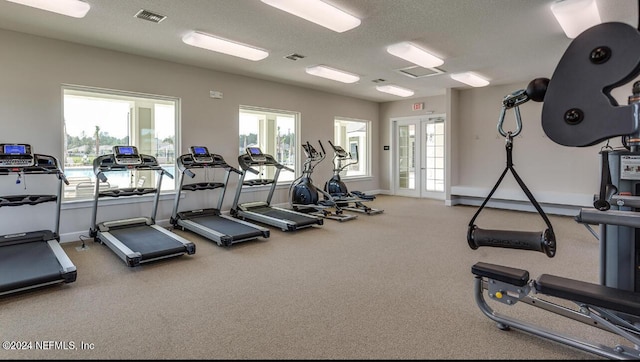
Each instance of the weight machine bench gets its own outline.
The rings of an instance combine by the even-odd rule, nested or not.
[[[546,274],[542,274],[538,279],[532,280],[526,270],[481,262],[477,262],[471,269],[475,277],[475,295],[477,304],[485,315],[496,322],[500,329],[507,330],[512,327],[611,359],[640,359],[640,353],[640,329],[637,321],[634,325],[625,319],[640,318],[640,294],[607,286]],[[489,306],[483,295],[486,289],[491,300],[512,306],[520,301],[525,303],[621,336],[637,347],[617,345],[609,346],[593,343],[553,331],[497,313]],[[575,310],[546,300],[544,296],[556,297],[576,303]]]

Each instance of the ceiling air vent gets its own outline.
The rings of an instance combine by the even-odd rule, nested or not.
[[[135,17],[156,23],[160,22],[166,18],[166,16],[154,13],[147,10],[141,9],[135,16]]]
[[[285,58],[295,61],[299,59],[302,59],[306,57],[304,55],[296,54],[298,53],[295,53],[285,56]]]
[[[372,80],[372,82],[377,83],[381,83],[387,81],[384,79],[379,78],[377,79]]]
[[[426,68],[418,66],[409,67],[396,70],[407,76],[414,78],[421,78],[440,74],[444,73],[444,70],[437,68]]]

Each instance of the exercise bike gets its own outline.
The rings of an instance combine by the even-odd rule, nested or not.
[[[343,213],[342,209],[336,202],[331,195],[315,186],[311,178],[314,168],[325,159],[326,153],[321,142],[319,144],[322,152],[318,152],[308,141],[302,145],[306,158],[301,176],[292,182],[289,189],[290,200],[290,204],[293,210],[306,213],[325,218],[341,221],[345,221],[354,219],[358,216]],[[324,196],[320,200],[320,194]]]
[[[346,168],[359,162],[358,155],[357,145],[353,145],[353,152],[346,152],[340,145],[334,145],[330,140],[328,141],[334,150],[333,165],[333,175],[330,180],[325,183],[324,190],[334,199],[337,204],[345,210],[353,211],[363,213],[370,215],[382,213],[385,210],[371,208],[363,203],[373,201],[376,197],[373,195],[369,195],[359,191],[353,191],[349,192],[346,185],[341,179],[340,173]]]
[[[471,249],[482,247],[498,247],[543,252],[549,257],[555,257],[557,245],[554,232],[544,213],[513,168],[510,151],[513,147],[513,135],[518,133],[521,126],[519,106],[530,100],[543,101],[542,126],[549,139],[561,145],[573,147],[591,146],[615,137],[629,136],[629,140],[640,141],[640,101],[620,106],[610,94],[611,89],[631,81],[640,74],[640,32],[627,24],[612,22],[598,25],[586,30],[572,41],[559,63],[551,79],[540,78],[529,83],[526,90],[517,91],[504,98],[498,129],[507,140],[507,168],[468,226],[467,241]],[[583,224],[599,224],[602,230],[625,227],[633,232],[625,234],[621,232],[613,233],[615,240],[607,240],[600,234],[601,252],[601,282],[596,284],[548,274],[532,279],[527,270],[509,266],[479,262],[472,266],[471,271],[475,278],[474,290],[475,300],[482,312],[503,330],[514,328],[610,359],[640,359],[640,241],[624,239],[626,235],[633,239],[640,228],[639,196],[617,195],[617,203],[611,203],[615,198],[605,190],[616,190],[606,185],[611,183],[604,167],[600,197],[594,201],[594,208],[582,208],[574,220]],[[477,215],[499,185],[507,170],[511,170],[525,192],[547,224],[547,229],[541,232],[505,230],[484,230],[473,223]],[[489,301],[505,304],[512,308],[520,302],[610,333],[620,341],[613,344],[597,343],[498,313],[490,305]],[[515,111],[517,122],[516,132],[505,132],[503,128],[504,114],[511,109]],[[635,209],[618,207],[626,204],[638,204]],[[608,155],[602,149],[603,162]],[[634,93],[640,86],[636,83]]]

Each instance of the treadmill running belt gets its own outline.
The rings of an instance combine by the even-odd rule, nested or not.
[[[231,240],[240,240],[255,236],[261,236],[263,232],[258,229],[218,216],[208,215],[209,216],[197,217],[189,219],[191,221],[228,236],[233,238]]]
[[[64,280],[61,275],[62,268],[55,255],[45,241],[34,242],[4,246],[0,246],[0,293],[17,289]]]
[[[139,226],[111,230],[108,232],[134,252],[140,252],[142,260],[151,259],[163,256],[187,252],[186,251],[185,245],[179,241],[148,225],[143,225]]]
[[[289,220],[294,222],[298,225],[302,225],[317,224],[319,219],[315,217],[306,216],[273,208],[268,206],[258,206],[249,208],[248,211],[275,218],[280,219]]]

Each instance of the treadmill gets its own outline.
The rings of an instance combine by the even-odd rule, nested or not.
[[[113,146],[113,153],[96,157],[93,162],[93,168],[96,175],[92,220],[90,234],[94,241],[104,244],[120,257],[130,267],[135,267],[148,262],[187,254],[191,255],[195,253],[195,244],[178,235],[167,230],[155,224],[155,220],[159,199],[162,179],[165,174],[172,179],[174,177],[161,167],[154,156],[139,154],[136,146]],[[146,194],[155,194],[151,217],[141,217],[96,223],[99,197],[117,197],[140,196]],[[100,182],[107,182],[106,173],[113,171],[125,171],[128,170],[154,170],[159,174],[156,188],[140,187],[120,188],[109,190],[100,190]]]
[[[294,231],[303,228],[311,227],[315,225],[323,225],[323,220],[322,218],[288,209],[272,206],[271,202],[276,186],[280,171],[284,169],[294,172],[295,171],[277,162],[271,155],[265,154],[257,147],[246,147],[246,154],[238,156],[239,164],[243,171],[236,192],[231,211],[232,216],[242,219],[247,219],[253,221],[280,228],[283,231]],[[261,202],[239,203],[240,196],[242,191],[245,187],[261,186],[264,185],[271,185],[266,202]],[[263,179],[245,180],[247,170],[259,176],[260,172],[254,168],[256,166],[271,166],[276,168],[275,174],[273,179]]]
[[[210,208],[179,212],[180,191],[176,193],[171,220],[171,224],[184,230],[189,230],[215,242],[220,246],[230,246],[235,243],[256,239],[260,237],[266,238],[270,237],[270,230],[230,216],[221,214],[221,208],[231,172],[241,175],[241,171],[227,164],[221,155],[209,153],[207,147],[201,146],[191,146],[189,154],[184,154],[177,159],[177,166],[181,172],[179,176],[179,190],[184,191],[220,190],[218,198],[217,208]],[[192,169],[205,169],[205,176],[209,170],[224,169],[225,173],[224,182],[199,182],[184,184],[184,176],[186,175],[192,178],[196,176]]]
[[[30,144],[0,144],[0,175],[6,175],[17,174],[16,184],[23,183],[25,175],[53,175],[58,177],[59,183],[56,195],[22,195],[0,196],[0,208],[16,206],[35,205],[50,202],[55,202],[55,229],[13,233],[8,235],[0,236],[0,295],[6,295],[50,285],[75,282],[77,275],[77,269],[59,244],[59,225],[63,182],[68,183],[62,171],[56,158],[47,155],[33,154]]]

